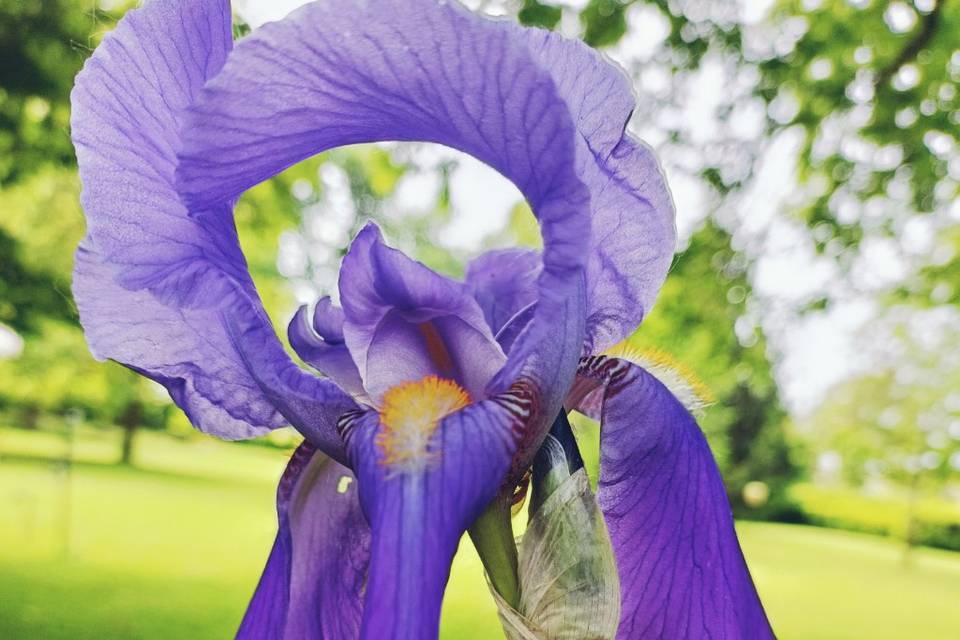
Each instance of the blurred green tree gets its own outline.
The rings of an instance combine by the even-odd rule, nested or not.
[[[642,122],[654,121],[664,133],[661,154],[698,152],[692,168],[715,194],[710,213],[717,230],[729,238],[739,219],[723,212],[736,207],[737,194],[754,184],[760,159],[788,133],[800,135],[795,188],[779,218],[796,216],[808,226],[811,243],[840,265],[844,280],[797,309],[796,313],[816,312],[860,287],[849,272],[863,250],[865,238],[892,237],[907,276],[891,288],[866,292],[879,302],[880,314],[893,303],[929,307],[960,304],[960,237],[958,193],[960,186],[960,98],[956,89],[960,78],[960,4],[940,0],[878,2],[847,0],[779,0],[763,15],[750,16],[747,4],[712,0],[590,0],[579,13],[562,2],[545,2],[579,18],[582,36],[590,43],[622,55],[639,87],[650,74],[667,70],[666,90],[642,90]],[[749,425],[782,418],[774,386],[769,394],[726,388],[721,378],[718,406],[706,418],[707,431],[745,434],[755,430]],[[684,96],[701,81],[705,70],[724,75],[726,91],[713,111],[719,116],[718,154],[681,116]],[[631,54],[619,47],[631,30],[661,20],[662,43],[630,66]],[[762,107],[761,135],[757,138],[732,136],[732,145],[723,145],[724,126],[752,108],[758,98]],[[718,354],[696,354],[681,345],[669,348],[694,370],[740,357],[738,345],[718,340]],[[657,317],[670,305],[673,282],[696,288],[682,277],[687,254],[680,256],[653,314],[638,333],[660,333]],[[707,325],[737,322],[741,315],[732,301],[726,310],[721,304],[700,320]],[[692,295],[667,314],[676,323],[703,302]],[[721,454],[740,458],[744,449],[722,446],[712,437]],[[740,253],[727,246],[738,261],[751,262],[757,253]],[[741,407],[735,420],[724,418],[727,404]],[[667,331],[656,340],[667,346],[672,338]],[[916,238],[925,236],[935,238],[928,246]],[[702,374],[713,387],[715,378],[708,372]],[[735,166],[745,155],[746,165]]]
[[[12,271],[10,280],[1,280],[0,319],[25,336],[24,351],[18,358],[0,361],[0,404],[21,426],[35,426],[44,414],[60,415],[78,410],[95,423],[120,425],[125,431],[121,457],[123,462],[131,462],[133,433],[141,426],[160,428],[164,426],[168,402],[163,399],[156,386],[117,364],[100,365],[94,361],[86,347],[70,292],[73,252],[69,249],[78,245],[84,229],[79,203],[79,183],[74,167],[58,167],[51,163],[40,167],[0,193],[0,210],[16,212],[0,219],[0,238],[9,238],[10,259],[0,271],[0,278]]]
[[[899,326],[895,338],[906,351],[896,365],[844,382],[833,389],[824,403],[800,428],[815,459],[809,462],[814,467],[818,461],[836,461],[819,471],[858,486],[867,485],[906,493],[909,507],[904,528],[907,544],[913,544],[917,536],[917,504],[922,493],[941,494],[960,470],[960,371],[957,363],[958,332],[954,329],[945,331],[931,343],[925,344],[911,338],[909,327]]]
[[[960,97],[956,94],[960,74],[960,51],[956,35],[960,32],[960,5],[939,0],[868,2],[788,0],[778,5],[771,22],[780,27],[779,37],[795,41],[759,63],[762,76],[757,92],[771,105],[770,129],[798,127],[803,131],[800,178],[814,190],[801,214],[810,226],[827,225],[833,233],[819,236],[821,247],[833,237],[854,245],[863,231],[863,223],[840,211],[850,199],[863,203],[875,197],[893,198],[920,214],[930,212],[955,200],[960,176],[956,165],[956,133],[960,120]]]
[[[75,161],[69,134],[69,97],[73,79],[97,41],[97,32],[108,30],[117,17],[116,13],[102,11],[93,3],[70,0],[0,0],[0,185],[6,185],[48,163],[68,165]]]
[[[0,216],[0,321],[26,338],[23,353],[16,359],[0,361],[0,405],[17,424],[33,427],[46,414],[60,415],[80,409],[94,423],[119,425],[123,430],[121,461],[132,461],[134,436],[139,427],[162,428],[171,420],[171,405],[160,387],[114,363],[96,364],[86,348],[70,291],[73,251],[83,235],[84,226],[69,126],[69,97],[74,77],[103,34],[110,30],[129,3],[116,3],[110,12],[82,0],[0,0],[0,210],[6,215]],[[299,222],[299,209],[292,205],[291,182],[311,168],[297,167],[272,182],[251,191],[237,210],[237,223],[252,270],[269,309],[282,309],[281,320],[293,307],[288,287],[276,270],[276,246],[281,233]]]

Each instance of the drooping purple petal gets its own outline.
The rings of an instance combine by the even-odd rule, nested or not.
[[[288,328],[288,338],[292,347],[299,357],[314,368],[330,378],[341,388],[355,397],[366,398],[359,372],[345,342],[343,332],[344,315],[342,309],[334,306],[328,296],[317,301],[312,322],[308,318],[308,310],[306,306],[299,308]]]
[[[537,295],[537,278],[541,269],[540,252],[527,249],[490,250],[469,263],[464,279],[472,289],[474,296],[482,309],[489,325],[495,336],[519,312],[536,301]]]
[[[466,152],[493,166],[520,188],[539,220],[545,242],[535,318],[516,341],[508,363],[494,381],[493,391],[503,391],[522,375],[542,390],[542,411],[537,411],[529,457],[550,424],[573,377],[583,340],[586,250],[589,242],[590,189],[581,176],[580,165],[593,155],[571,122],[571,110],[558,93],[554,79],[543,69],[522,28],[504,21],[487,20],[470,13],[457,3],[434,0],[382,0],[378,2],[323,0],[301,8],[283,20],[262,27],[239,43],[221,73],[206,86],[184,131],[186,141],[178,174],[180,190],[186,202],[200,208],[228,199],[305,157],[339,145],[386,140],[437,142]]]
[[[479,307],[462,283],[443,277],[384,244],[378,229],[371,223],[358,234],[343,261],[340,276],[341,299],[344,309],[343,335],[350,352],[357,364],[364,387],[374,401],[378,403],[384,392],[402,383],[421,380],[429,375],[455,380],[476,399],[485,398],[485,387],[504,362],[504,355],[494,339]]]
[[[695,420],[663,384],[643,369],[623,360],[598,356],[583,359],[569,404],[601,422],[601,457],[597,499],[604,514],[616,557],[621,583],[622,615],[617,637],[625,640],[652,637],[767,639],[774,637],[748,570],[735,533],[733,519],[720,475],[705,439]]]
[[[358,492],[352,473],[305,442],[293,455],[280,481],[277,502],[279,531],[263,574],[237,634],[238,640],[300,640],[306,638],[352,639],[358,637],[362,611],[362,598],[369,560],[370,531],[358,501]]]
[[[228,439],[251,437],[262,434],[266,429],[285,425],[284,417],[264,397],[262,391],[232,347],[229,336],[221,324],[217,309],[178,309],[163,304],[147,290],[127,290],[116,282],[119,267],[108,263],[90,248],[91,242],[88,237],[77,252],[73,284],[73,291],[91,351],[98,359],[114,359],[161,383],[195,426],[209,433]],[[221,299],[223,312],[250,313],[249,300],[238,294]]]
[[[287,372],[291,364],[270,327],[249,276],[227,205],[211,202],[211,212],[187,211],[173,188],[182,115],[204,82],[220,70],[231,47],[230,3],[225,0],[153,0],[127,14],[114,31],[105,38],[78,77],[72,96],[72,133],[83,185],[82,204],[88,221],[88,235],[78,253],[74,290],[88,341],[96,357],[114,359],[163,384],[198,428],[229,439],[257,435],[293,419],[278,411],[263,383],[285,384],[293,379]],[[247,326],[258,341],[238,347],[225,317]],[[295,386],[312,403],[336,394],[332,388],[309,388],[299,379]],[[267,369],[253,376],[244,362],[251,358]]]
[[[345,437],[359,481],[361,503],[371,525],[372,533],[370,573],[367,584],[361,637],[365,640],[435,640],[438,635],[441,603],[452,561],[461,537],[497,493],[516,448],[520,429],[530,414],[532,396],[529,391],[517,388],[501,396],[471,405],[442,419],[431,439],[428,456],[421,467],[401,469],[390,463],[377,439],[385,428],[374,411],[360,416],[346,426]]]

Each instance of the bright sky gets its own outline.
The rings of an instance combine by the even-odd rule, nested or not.
[[[777,374],[787,406],[797,415],[812,410],[829,387],[866,365],[859,357],[854,339],[871,316],[873,308],[868,300],[853,297],[833,306],[829,312],[801,318],[789,311],[812,293],[831,283],[835,276],[833,264],[815,256],[808,233],[782,215],[783,205],[795,188],[793,159],[798,143],[786,137],[763,159],[762,174],[737,208],[737,224],[749,239],[760,240],[754,276],[756,292],[767,300],[768,315],[758,319],[780,357]],[[433,153],[454,155],[460,163],[452,177],[451,196],[454,213],[453,224],[441,234],[443,242],[451,247],[475,251],[484,236],[503,227],[511,208],[521,197],[516,188],[489,167],[455,152],[438,148]],[[648,58],[668,33],[666,21],[654,8],[639,6],[629,14],[630,32],[609,55],[621,63]],[[722,75],[707,68],[696,84],[696,95],[690,96],[680,117],[691,124],[692,140],[710,140],[719,124],[714,109],[725,89]],[[702,185],[664,157],[663,164],[677,204],[677,222],[682,243],[704,218],[709,205]],[[236,10],[253,26],[281,18],[305,0],[235,0]],[[411,175],[402,183],[394,202],[412,210],[430,204],[436,192],[428,177]],[[740,18],[752,24],[763,18],[773,0],[742,2]],[[875,270],[897,272],[895,261],[884,259],[882,248],[877,248]],[[466,5],[497,13],[498,0],[467,0]],[[643,78],[656,86],[657,78]],[[568,0],[568,6],[583,3]],[[744,126],[751,127],[748,116]],[[573,30],[577,25],[563,25]]]
[[[0,359],[9,358],[13,358],[17,356],[21,353],[23,346],[23,341],[19,335],[4,325],[0,323]]]

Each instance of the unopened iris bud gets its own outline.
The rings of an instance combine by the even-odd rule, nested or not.
[[[537,456],[534,464],[533,485],[528,526],[519,543],[519,566],[520,596],[518,608],[512,607],[491,587],[504,631],[510,640],[607,640],[615,637],[620,617],[619,581],[613,552],[605,523],[590,486],[565,415],[561,415]]]

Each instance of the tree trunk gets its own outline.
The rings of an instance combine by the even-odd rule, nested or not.
[[[133,465],[134,442],[136,433],[142,420],[142,405],[137,401],[131,401],[126,408],[120,417],[119,423],[123,430],[120,463],[124,465]]]
[[[39,407],[31,405],[22,410],[21,416],[21,426],[25,429],[32,430],[36,430],[38,427],[39,418],[41,413]]]
[[[919,473],[914,473],[911,475],[908,493],[905,538],[905,544],[903,560],[904,566],[909,566],[911,559],[911,550],[915,546],[917,533],[917,510],[919,498]]]

